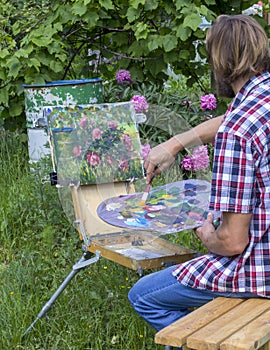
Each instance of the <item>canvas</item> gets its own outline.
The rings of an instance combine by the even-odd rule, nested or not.
[[[45,113],[49,121],[53,152],[53,157],[56,164],[58,179],[58,183],[62,185],[66,185],[72,182],[80,182],[80,184],[92,184],[107,183],[123,181],[129,181],[133,179],[143,177],[143,171],[140,140],[136,123],[135,112],[133,105],[128,102],[124,103],[69,107],[49,107],[45,108]]]

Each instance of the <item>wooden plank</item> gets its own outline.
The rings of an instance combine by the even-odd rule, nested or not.
[[[206,304],[195,310],[183,318],[177,321],[158,332],[155,336],[155,342],[158,344],[168,345],[177,347],[185,344],[188,337],[193,333],[209,323],[210,322],[216,319],[228,311],[232,309],[243,301],[242,299],[230,298],[217,298],[212,301]],[[188,344],[186,345],[190,348],[193,348]]]
[[[269,301],[264,299],[252,298],[245,301],[231,310],[227,312],[216,320],[210,323],[190,336],[187,340],[187,346],[194,349],[206,350],[215,350],[219,349],[220,344],[227,338],[250,322],[264,312],[269,308]]]
[[[259,349],[262,350],[270,350],[270,341],[267,341],[269,342],[265,344]]]
[[[253,350],[260,349],[265,344],[270,341],[270,310],[268,310],[244,327],[221,343],[220,350]],[[268,300],[269,307],[270,308],[270,300]]]

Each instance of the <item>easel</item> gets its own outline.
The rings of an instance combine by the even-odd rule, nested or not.
[[[140,277],[146,269],[160,268],[183,262],[192,258],[195,256],[195,252],[168,241],[159,237],[159,233],[145,230],[124,230],[106,223],[97,216],[97,206],[107,198],[134,193],[135,189],[132,181],[121,181],[91,184],[81,184],[80,181],[70,181],[68,185],[70,190],[75,216],[75,224],[78,230],[80,238],[83,244],[83,255],[79,261],[73,266],[72,270],[60,286],[49,300],[43,307],[34,321],[28,328],[25,333],[26,334],[32,329],[38,320],[46,316],[52,305],[66,287],[78,272],[88,266],[98,261],[100,257],[108,259],[138,272]],[[59,161],[58,156],[65,153],[66,149],[61,149],[60,142],[57,146],[58,150],[55,150],[55,145],[52,141],[52,158],[56,163],[55,169],[67,166],[65,161]],[[137,252],[136,256],[128,255],[123,253],[130,249]],[[65,169],[60,169],[62,176],[66,174]],[[129,111],[134,114],[134,111],[128,105]],[[66,126],[61,130],[66,131]],[[51,133],[52,139],[55,134]],[[55,177],[52,181],[56,182]],[[127,118],[131,117],[127,114]]]

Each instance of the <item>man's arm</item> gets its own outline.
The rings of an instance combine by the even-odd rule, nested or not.
[[[164,142],[153,148],[150,152],[144,164],[145,169],[147,174],[146,182],[148,183],[152,178],[153,173],[156,175],[160,173],[171,165],[174,161],[177,154],[183,149],[190,146],[194,146],[203,144],[208,143],[214,141],[215,136],[224,116],[220,116],[215,118],[208,120],[189,130],[180,134],[174,136],[167,141]]]
[[[222,212],[222,223],[215,231],[215,229],[212,223],[213,221],[213,213],[208,214],[207,219],[201,228],[196,229],[196,235],[200,238],[202,242],[207,248],[212,253],[224,256],[231,256],[241,254],[249,243],[249,230],[252,214],[233,213],[229,212]]]

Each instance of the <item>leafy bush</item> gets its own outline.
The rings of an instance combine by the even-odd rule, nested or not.
[[[199,81],[197,77],[204,76],[207,64],[204,59],[206,55],[204,46],[205,32],[202,26],[203,18],[210,22],[219,14],[239,13],[253,4],[253,1],[241,0],[215,1],[211,0],[185,1],[172,0],[161,1],[131,0],[103,1],[61,0],[15,1],[3,0],[0,4],[1,20],[0,43],[0,77],[1,81],[0,94],[0,114],[6,128],[21,129],[25,126],[23,84],[43,84],[47,81],[99,77],[110,80],[118,69],[128,69],[138,81],[159,83],[166,79],[166,70],[169,63],[177,74],[182,74],[188,77],[188,87]],[[257,19],[265,25],[262,18]]]

